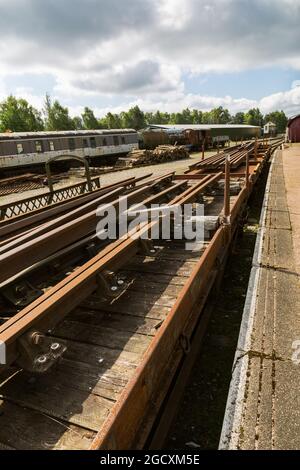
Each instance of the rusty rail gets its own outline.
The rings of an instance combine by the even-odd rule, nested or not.
[[[15,339],[32,326],[40,330],[50,329],[77,305],[97,288],[97,276],[104,270],[116,271],[127,262],[141,248],[140,241],[142,234],[150,234],[152,227],[159,222],[150,222],[141,227],[133,237],[133,233],[128,233],[125,239],[120,239],[110,244],[96,256],[38,299],[0,327],[0,339],[8,346],[8,358],[16,357],[10,351],[10,346],[15,347]],[[221,178],[222,173],[212,176],[203,183],[198,184],[196,189],[192,190],[188,189],[168,202],[169,206],[178,205],[183,205],[196,199],[198,195]],[[22,268],[26,263],[23,255],[18,261],[18,266],[12,258],[15,254],[9,256],[5,261],[6,277],[11,276],[19,269],[23,259]],[[36,247],[30,247],[30,253],[26,252],[26,260],[29,256],[32,262],[37,259]],[[182,186],[183,182],[176,184],[174,189]],[[50,245],[43,240],[43,248]],[[92,221],[93,227],[95,223],[94,217]],[[64,239],[66,241],[66,234],[64,230]],[[130,201],[134,202],[136,195]],[[171,187],[168,194],[172,194]],[[160,198],[159,192],[156,198]],[[3,266],[3,260],[0,265]],[[50,247],[47,252],[49,254]]]

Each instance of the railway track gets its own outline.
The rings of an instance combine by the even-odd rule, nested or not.
[[[0,179],[0,196],[4,196],[9,194],[18,193],[41,188],[44,186],[43,181],[44,177],[41,175],[36,175],[29,173],[18,176],[11,177],[3,179]]]
[[[179,369],[193,348],[195,333],[201,326],[203,308],[210,292],[223,270],[230,246],[239,227],[252,189],[273,148],[259,143],[241,149],[216,167],[216,158],[211,166],[190,168],[184,175],[169,174],[158,178],[133,179],[99,190],[98,194],[82,196],[81,205],[72,200],[27,216],[22,215],[0,225],[0,341],[5,344],[6,362],[0,369],[0,447],[20,449],[120,449],[141,448],[145,446]],[[171,207],[200,202],[205,206],[204,228],[205,238],[203,245],[192,251],[186,249],[186,240],[175,240],[172,229],[168,239],[151,240],[151,235],[161,221],[143,221],[133,233],[130,228],[124,236],[113,241],[99,241],[95,235],[96,207],[101,203],[115,208],[120,217],[119,195],[126,195],[133,206],[159,204]],[[239,165],[234,158],[238,155]]]

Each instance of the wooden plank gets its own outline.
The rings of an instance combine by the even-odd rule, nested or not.
[[[8,446],[0,442],[0,451],[7,450],[16,450],[16,449],[10,446]]]
[[[130,304],[125,304],[122,302],[115,301],[113,304],[105,306],[106,311],[126,314],[129,315],[144,317],[161,320],[164,320],[170,311],[170,307],[163,306],[159,305],[149,305],[148,303],[144,303],[132,301]]]
[[[118,299],[115,303],[121,302],[126,303],[140,303],[147,305],[151,307],[155,305],[167,307],[172,307],[176,300],[177,296],[173,296],[162,293],[157,293],[142,291],[130,291],[126,290]]]
[[[70,339],[74,341],[79,340],[83,342],[106,347],[112,347],[113,349],[126,350],[142,354],[149,344],[151,340],[150,337],[143,335],[121,330],[117,330],[113,328],[105,328],[101,326],[89,325],[88,324],[71,320],[66,320],[55,329],[55,336]]]
[[[158,327],[159,321],[153,319],[145,318],[123,314],[113,313],[104,311],[93,311],[82,308],[79,308],[75,310],[69,318],[75,321],[78,321],[92,325],[109,328],[124,329],[122,330],[147,335],[154,335]]]
[[[170,285],[178,286],[182,286],[186,283],[186,278],[182,276],[171,275],[158,273],[151,273],[143,272],[141,276],[141,274],[133,270],[132,271],[120,270],[119,274],[126,279],[142,281],[146,283],[152,282],[153,283],[157,283],[161,284],[162,283]]]
[[[95,395],[115,401],[135,370],[130,370],[131,374],[122,375],[121,369],[117,370],[110,369],[106,370],[99,363],[99,367],[91,366],[87,367],[86,365],[76,361],[71,361],[62,357],[60,362],[46,374],[34,376],[25,373],[24,380],[27,379],[30,383],[34,383],[35,387],[42,387],[45,389],[52,387],[52,383],[57,383],[60,387],[71,388],[88,394],[92,393]]]
[[[50,385],[46,387],[42,384],[46,376],[36,383],[29,382],[27,373],[21,372],[11,381],[4,384],[0,389],[0,397],[4,400],[8,399],[13,402],[20,405],[48,415],[56,419],[62,420],[94,431],[99,430],[109,414],[114,402],[110,400],[97,396],[90,392],[89,393],[77,390],[70,387],[66,387],[57,382],[52,380]]]
[[[190,250],[186,250],[184,246],[177,249],[172,248],[167,242],[164,246],[155,246],[156,252],[155,256],[148,258],[167,260],[176,260],[182,262],[188,261],[193,262],[197,262],[201,254],[204,250],[204,248],[195,252]]]
[[[187,261],[188,262],[173,260],[170,264],[170,260],[157,259],[149,257],[142,257],[136,256],[133,261],[126,266],[126,271],[138,271],[142,273],[146,272],[151,273],[168,274],[166,275],[176,276],[174,275],[180,276],[189,277],[195,266],[195,263]]]
[[[147,282],[143,276],[142,278],[134,279],[129,286],[127,292],[145,292],[153,294],[157,294],[166,295],[174,297],[177,297],[179,293],[183,286],[178,285],[165,283],[151,282],[152,281]]]
[[[138,364],[140,359],[140,355],[131,351],[121,351],[117,349],[109,348],[88,344],[78,342],[64,339],[65,344],[67,345],[67,349],[63,356],[70,360],[76,361],[88,366],[98,366],[105,367],[108,369],[114,366],[122,368],[125,376],[127,370],[135,369]]]
[[[59,420],[54,420],[45,414],[39,413],[7,401],[0,400],[0,438],[2,445],[8,448],[14,447],[19,450],[35,450],[40,449],[45,450],[54,449],[61,450],[80,449],[87,450],[90,446],[95,433],[77,426],[69,425]]]

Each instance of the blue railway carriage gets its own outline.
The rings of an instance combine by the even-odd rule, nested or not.
[[[43,164],[51,158],[55,156],[67,157],[70,156],[89,157],[90,163],[100,164],[113,163],[121,155],[138,148],[138,136],[136,131],[132,129],[112,129],[108,130],[93,130],[71,131],[20,133],[0,133],[0,170],[27,167],[32,167]]]

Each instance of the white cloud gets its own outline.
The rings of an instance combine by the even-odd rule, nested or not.
[[[221,97],[211,96],[204,96],[196,94],[174,93],[168,95],[167,99],[150,99],[139,98],[129,101],[124,101],[120,104],[116,106],[104,107],[94,107],[95,114],[99,117],[103,117],[107,112],[119,113],[132,107],[138,105],[143,111],[153,111],[160,110],[166,112],[177,112],[188,107],[191,109],[199,109],[203,111],[208,111],[215,107],[222,106],[229,109],[232,114],[241,111],[246,111],[254,107],[259,107],[264,114],[268,113],[275,110],[284,110],[289,117],[300,112],[300,87],[296,87],[284,92],[275,93],[258,100],[250,100],[246,98],[233,98],[230,96]],[[80,107],[70,107],[72,115],[80,114]]]
[[[45,97],[40,95],[35,95],[34,92],[33,88],[29,87],[17,87],[14,94],[17,98],[22,98],[26,100],[33,106],[41,110],[43,107]]]
[[[135,103],[146,109],[162,109],[174,112],[188,106],[206,109],[219,105],[226,106],[233,112],[259,105],[265,112],[277,107],[292,113],[299,105],[299,92],[297,88],[265,97],[260,101],[194,94],[185,91],[184,76],[193,74],[200,77],[207,72],[217,73],[247,70],[255,67],[284,66],[300,70],[300,0],[97,0],[13,0],[8,1],[0,0],[0,79],[8,76],[27,73],[38,75],[46,74],[54,77],[56,85],[51,92],[78,113],[87,98],[95,100],[95,107],[100,114],[109,108],[99,105],[110,100],[116,110],[126,108]],[[22,94],[39,108],[43,99],[32,89],[15,89],[15,94]],[[1,87],[0,98],[5,94]]]
[[[300,112],[300,86],[293,86],[289,91],[279,92],[263,98],[260,100],[259,105],[261,109],[265,114],[273,110],[280,109],[284,110],[289,117]]]

